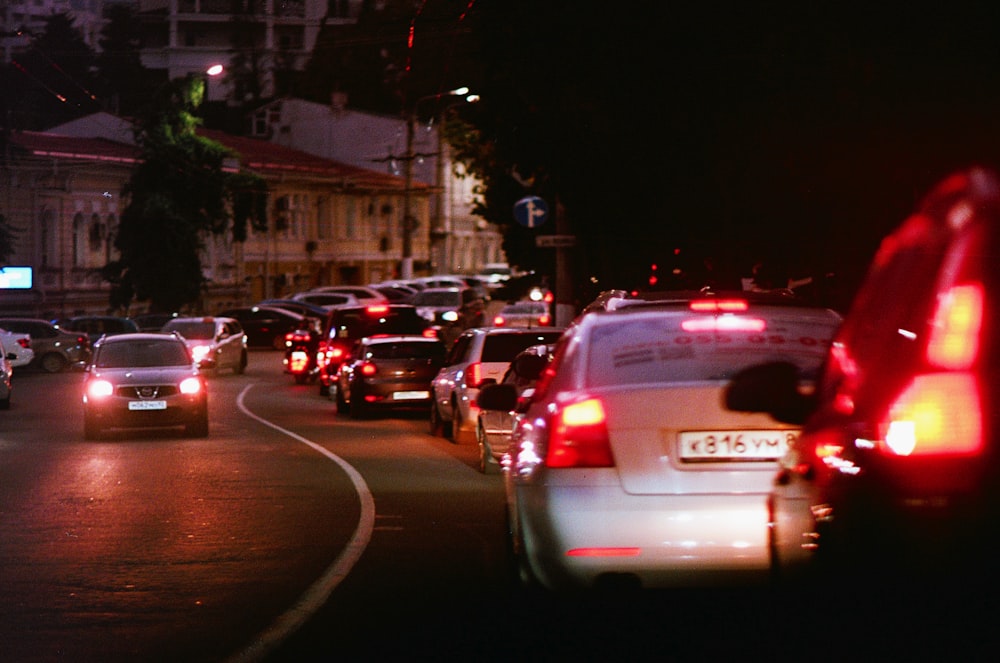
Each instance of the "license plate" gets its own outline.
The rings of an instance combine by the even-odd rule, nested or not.
[[[799,430],[743,430],[741,431],[685,431],[679,433],[680,457],[683,462],[758,461],[772,461],[782,456],[798,437]]]
[[[128,409],[134,411],[141,410],[139,411],[152,410],[163,410],[167,409],[167,405],[166,401],[160,400],[151,400],[149,401],[130,401],[128,404]]]
[[[402,391],[393,393],[393,400],[425,400],[430,398],[430,394],[429,391]]]

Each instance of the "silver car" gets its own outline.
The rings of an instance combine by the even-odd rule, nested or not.
[[[240,323],[234,318],[215,316],[206,317],[178,317],[172,319],[162,327],[164,332],[176,332],[183,337],[195,362],[201,369],[217,371],[223,369],[230,369],[239,375],[245,371],[248,361],[247,338]]]
[[[786,299],[748,299],[740,297],[709,296],[635,305],[581,316],[559,341],[554,357],[529,402],[516,419],[504,475],[511,541],[522,579],[552,589],[589,588],[608,582],[649,588],[767,581],[769,565],[766,500],[779,458],[798,435],[798,429],[762,414],[736,413],[725,408],[722,395],[733,373],[752,365],[780,360],[794,365],[805,389],[814,378],[842,318],[829,309],[786,305]]]

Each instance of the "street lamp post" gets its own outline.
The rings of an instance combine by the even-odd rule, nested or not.
[[[458,96],[465,96],[467,101],[473,101],[479,98],[469,94],[469,88],[461,87],[447,92],[424,96],[418,99],[407,113],[406,124],[406,146],[404,159],[404,170],[402,259],[401,264],[401,279],[413,279],[413,234],[416,228],[416,220],[413,215],[412,207],[413,162],[415,158],[414,147],[414,134],[418,108],[421,103],[430,100],[439,100],[445,97]],[[443,155],[439,152],[436,159],[441,159]],[[443,183],[437,182],[438,187]]]

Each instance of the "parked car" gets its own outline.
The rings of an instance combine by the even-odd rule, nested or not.
[[[444,366],[433,381],[434,403],[430,411],[430,434],[446,437],[458,443],[474,436],[478,412],[476,401],[480,386],[489,381],[498,381],[519,352],[530,346],[555,342],[562,333],[561,329],[536,330],[496,328],[469,328],[459,336],[451,347]]]
[[[308,326],[308,317],[290,310],[276,306],[262,305],[231,308],[220,311],[218,315],[235,319],[239,322],[247,338],[247,347],[268,348],[279,350],[285,349],[285,338],[287,334],[301,328]]]
[[[368,306],[341,307],[331,310],[325,323],[318,352],[320,396],[328,396],[341,364],[347,357],[357,341],[364,337],[380,334],[438,336],[426,320],[419,316],[413,306],[397,304],[381,304]]]
[[[814,380],[842,318],[831,310],[801,305],[787,298],[747,298],[747,293],[717,294],[682,300],[640,303],[613,311],[588,314],[567,329],[542,380],[516,418],[504,476],[511,542],[522,581],[550,589],[591,589],[610,582],[645,588],[708,585],[766,584],[769,578],[767,497],[779,456],[795,441],[799,428],[764,414],[735,413],[725,408],[721,397],[734,374],[746,366],[773,361],[787,362],[804,389]]]
[[[95,344],[92,364],[88,365],[83,388],[83,423],[84,439],[98,439],[106,430],[114,428],[139,428],[183,426],[189,436],[206,437],[209,431],[206,380],[197,367],[183,338],[177,334],[155,333],[134,333],[104,337]]]
[[[248,361],[247,338],[240,323],[235,318],[216,316],[206,317],[182,317],[174,318],[164,326],[163,332],[176,332],[183,338],[189,349],[193,359],[201,369],[217,371],[230,368],[234,373],[241,374],[245,371]]]
[[[4,338],[0,335],[0,409],[4,410],[9,409],[11,400],[12,388],[12,375],[13,371],[12,360],[16,355],[7,351],[4,345]]]
[[[526,300],[504,305],[493,318],[493,325],[499,327],[525,327],[530,328],[552,326],[553,323],[549,303],[544,301],[536,301]]]
[[[353,418],[363,418],[374,410],[427,408],[431,402],[430,383],[444,362],[446,348],[440,339],[415,335],[375,335],[360,339],[349,357],[340,367],[334,387],[330,390],[339,413],[349,412]]]
[[[995,323],[1000,294],[996,258],[1000,250],[1000,180],[994,172],[974,168],[951,176],[931,191],[913,215],[884,240],[832,346],[816,394],[800,394],[782,365],[758,367],[734,379],[726,403],[740,412],[763,412],[804,428],[797,443],[780,462],[769,506],[772,560],[779,577],[785,580],[820,579],[868,585],[888,579],[922,587],[937,581],[963,588],[994,576],[993,533],[1000,510],[1000,429],[994,428],[1000,395],[995,361],[1000,351],[1000,334]]]
[[[267,306],[279,308],[291,311],[307,317],[313,317],[321,320],[325,319],[330,309],[325,307],[297,300],[278,298],[262,300],[255,305],[260,306]]]
[[[116,316],[94,315],[90,316],[78,316],[58,321],[56,326],[64,330],[86,333],[92,345],[102,336],[124,333],[133,333],[139,331],[139,327],[133,319]]]
[[[418,313],[430,324],[439,325],[445,325],[457,323],[463,316],[463,308],[477,301],[481,301],[472,289],[461,287],[428,287],[414,294],[410,303],[416,308]],[[479,320],[470,320],[463,328],[471,326],[480,326],[482,322],[482,307],[479,308]]]
[[[91,355],[91,344],[88,336],[84,333],[61,330],[44,319],[16,317],[0,318],[0,327],[11,332],[28,334],[31,339],[31,347],[34,353],[33,365],[40,366],[45,372],[56,373],[72,368],[81,369],[89,362]]]
[[[31,336],[26,333],[19,333],[13,332],[0,328],[0,338],[5,348],[5,352],[12,368],[16,368],[29,365],[34,360],[34,352],[31,346]]]
[[[495,474],[500,472],[502,459],[509,447],[518,404],[527,402],[533,393],[535,385],[552,359],[555,344],[534,345],[520,352],[512,361],[499,383],[483,384],[477,397],[478,413],[476,428],[476,438],[479,448],[479,470],[485,474]]]

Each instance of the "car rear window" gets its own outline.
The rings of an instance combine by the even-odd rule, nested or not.
[[[403,359],[407,358],[424,359],[443,359],[445,354],[445,347],[443,343],[437,342],[388,342],[369,345],[367,352],[369,357],[377,359]]]
[[[164,331],[175,331],[179,333],[184,337],[188,339],[210,339],[214,338],[215,330],[215,325],[211,322],[193,322],[175,321],[167,323],[164,327]]]
[[[332,327],[330,333],[330,338],[349,339],[357,339],[378,334],[394,335],[409,334],[421,334],[428,325],[427,321],[418,315],[414,309],[376,313],[372,313],[365,309],[338,310],[334,315]]]
[[[694,315],[685,313],[609,317],[593,328],[588,349],[587,384],[591,386],[630,384],[729,380],[737,371],[752,365],[776,361],[787,361],[799,366],[803,379],[815,379],[841,321],[838,315],[828,311],[807,312],[801,309],[789,309],[782,314],[745,316],[764,321],[766,328],[759,331],[734,330],[686,331],[681,326],[683,321],[696,319]]]
[[[511,362],[517,354],[530,346],[556,342],[562,332],[533,332],[522,334],[496,334],[485,336],[481,361],[486,362]]]

